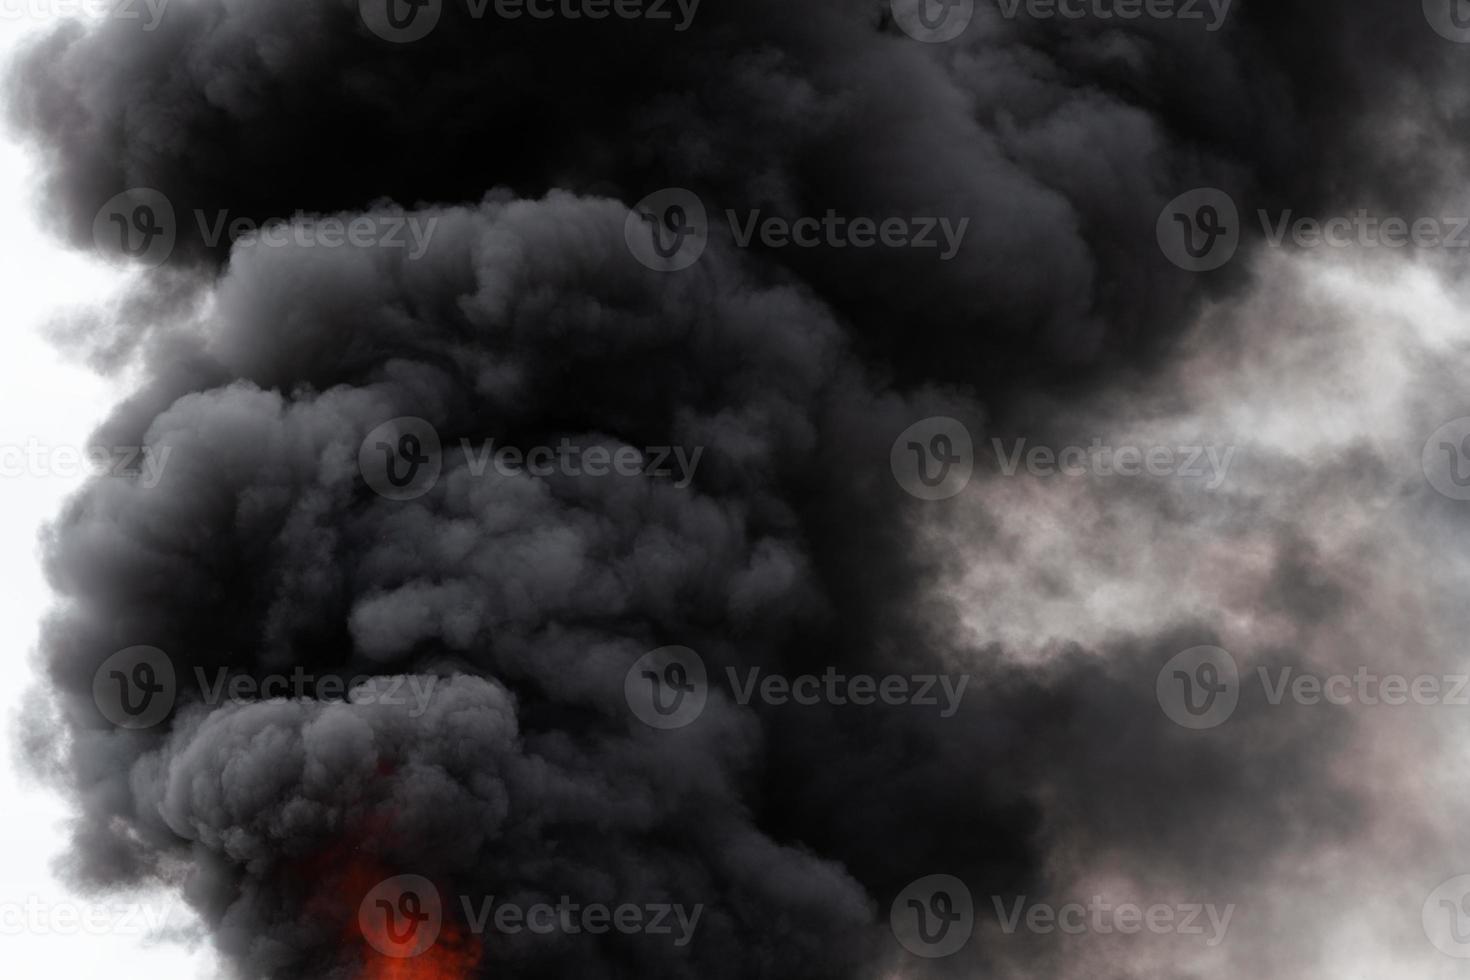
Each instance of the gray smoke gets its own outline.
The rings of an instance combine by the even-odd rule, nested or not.
[[[177,242],[165,266],[140,274],[123,304],[69,322],[64,338],[101,366],[138,365],[145,381],[96,433],[98,445],[145,445],[168,461],[158,482],[100,477],[72,500],[46,537],[45,564],[59,597],[41,651],[54,717],[31,717],[33,758],[75,801],[73,875],[97,888],[160,880],[182,888],[238,977],[364,977],[383,967],[356,928],[363,881],[420,874],[438,887],[452,931],[471,927],[457,898],[703,907],[691,943],[651,934],[485,934],[471,976],[739,977],[1299,975],[1311,952],[1278,938],[1290,893],[1329,855],[1370,840],[1383,817],[1383,785],[1353,775],[1358,719],[1281,709],[1248,685],[1226,729],[1190,732],[1160,711],[1154,678],[1175,653],[1204,644],[1233,648],[1247,676],[1263,663],[1362,664],[1360,612],[1385,584],[1361,566],[1390,533],[1362,518],[1329,525],[1312,501],[1407,496],[1382,447],[1343,443],[1310,460],[1263,438],[1217,494],[1167,481],[1018,482],[984,459],[957,501],[917,501],[889,471],[894,439],[926,417],[959,419],[986,456],[991,438],[1059,446],[1106,431],[1185,446],[1247,441],[1251,427],[1212,427],[1246,367],[1297,376],[1241,297],[1288,292],[1271,317],[1308,319],[1313,306],[1271,277],[1247,220],[1241,258],[1203,276],[1172,266],[1154,238],[1164,204],[1196,186],[1220,187],[1242,206],[1320,212],[1431,207],[1459,160],[1456,52],[1413,12],[1382,2],[1241,4],[1217,33],[1185,21],[1011,21],[984,3],[961,38],[927,45],[905,35],[886,6],[830,0],[701,4],[687,32],[656,22],[478,19],[450,1],[431,35],[404,45],[373,36],[354,3],[177,0],[151,32],[121,20],[57,28],[13,67],[10,116],[50,166],[43,206],[64,239],[91,248],[99,209],[130,188],[151,188],[172,205]],[[1172,903],[1238,903],[1237,941],[1206,962],[1182,935],[1161,946],[1002,934],[989,896],[1060,902],[1103,892]],[[746,214],[969,219],[952,262],[923,250],[738,247],[724,209]],[[769,674],[968,675],[957,712],[905,706],[741,704],[724,677]],[[955,875],[976,896],[976,939],[944,960],[911,956],[889,931],[889,906],[916,878]],[[688,480],[478,470],[475,449],[494,446],[701,451]],[[709,249],[690,269],[660,273],[637,262],[625,239],[634,202],[669,185],[690,189],[710,212]],[[256,221],[415,221],[434,230],[421,256],[406,248],[211,242],[196,213]],[[696,650],[712,680],[704,713],[676,731],[651,728],[630,707],[624,680],[647,652],[671,645]],[[177,704],[157,726],[130,730],[100,715],[93,682],[116,652],[142,644],[165,652],[178,678]],[[383,493],[359,453],[381,425],[407,416],[427,422],[442,444],[439,478],[412,500]],[[301,669],[309,690],[215,701],[197,676],[261,680]],[[1383,608],[1380,629],[1408,630],[1408,618]],[[384,686],[427,697],[381,704]]]

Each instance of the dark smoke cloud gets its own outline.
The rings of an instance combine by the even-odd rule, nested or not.
[[[481,975],[623,977],[1103,976],[1160,976],[1157,960],[999,937],[985,895],[1054,898],[1110,880],[1135,893],[1256,906],[1243,927],[1271,936],[1263,877],[1290,857],[1343,847],[1376,818],[1379,801],[1339,766],[1356,725],[1274,710],[1247,696],[1227,739],[1202,740],[1159,713],[1153,677],[1178,650],[1240,638],[1238,622],[1174,586],[1199,582],[1197,523],[1260,561],[1217,569],[1221,605],[1265,610],[1242,669],[1290,655],[1313,633],[1351,635],[1358,557],[1256,483],[1210,499],[1106,485],[1062,502],[981,471],[966,505],[939,519],[895,485],[886,463],[895,436],[922,417],[953,415],[979,434],[1069,437],[1099,418],[1127,425],[1188,400],[1154,379],[1162,353],[1189,353],[1199,310],[1250,285],[1251,261],[1202,277],[1169,265],[1153,239],[1159,209],[1192,186],[1220,186],[1247,207],[1414,209],[1441,188],[1458,155],[1437,150],[1461,110],[1441,92],[1455,53],[1395,2],[1242,4],[1219,33],[1167,21],[1108,26],[1003,19],[988,5],[951,45],[917,44],[873,3],[708,3],[685,33],[664,24],[472,21],[456,3],[423,42],[393,46],[367,31],[353,3],[178,0],[151,34],[125,22],[62,26],[23,55],[12,73],[11,117],[50,165],[44,203],[63,238],[89,247],[98,207],[128,187],[157,188],[180,214],[176,255],[140,279],[121,307],[72,324],[75,339],[106,363],[141,362],[145,381],[98,432],[97,442],[171,452],[161,483],[99,478],[73,499],[46,539],[46,566],[60,598],[42,644],[60,739],[33,749],[74,797],[74,874],[92,885],[179,880],[239,977],[359,977],[363,949],[343,941],[354,865],[432,877],[447,894],[705,905],[705,920],[687,949],[645,936],[491,937]],[[693,188],[712,210],[970,217],[970,231],[952,263],[898,250],[740,250],[720,230],[695,268],[667,275],[640,267],[623,243],[629,205],[666,184]],[[740,706],[719,689],[696,726],[656,732],[629,714],[622,680],[643,653],[673,643],[696,649],[711,669],[973,674],[960,712]],[[425,714],[314,697],[210,706],[189,689],[161,727],[120,731],[98,715],[91,684],[104,659],[136,643],[166,650],[182,678],[197,669],[436,680]],[[705,447],[694,482],[474,474],[454,451],[460,442],[529,445]],[[429,249],[213,247],[196,234],[194,209],[255,219],[407,214],[437,224]],[[987,920],[964,955],[933,963],[906,956],[887,931],[888,904],[913,879],[940,871],[965,880]],[[403,502],[374,493],[357,465],[366,434],[402,415],[427,419],[445,444],[444,473],[429,494]],[[1148,607],[1079,612],[1107,582],[1147,577]],[[1034,554],[1018,526],[1093,531],[1098,547]],[[1302,953],[1266,940],[1230,963],[1289,977]],[[1305,497],[1314,489],[1286,452],[1260,464]],[[973,597],[954,585],[975,567],[1002,571]],[[1041,610],[1028,643],[1000,625]],[[1362,472],[1346,451],[1325,472]],[[1129,567],[1157,545],[1156,568]]]
[[[1182,21],[1010,21],[982,2],[969,29],[949,45],[916,44],[899,32],[886,5],[822,0],[795,11],[776,1],[702,4],[685,32],[663,22],[472,19],[465,4],[446,3],[436,30],[415,44],[391,44],[370,33],[352,2],[177,2],[149,34],[130,21],[59,29],[22,60],[11,115],[48,149],[50,210],[69,239],[87,244],[101,204],[126,187],[157,187],[178,207],[263,219],[364,208],[385,196],[401,204],[473,202],[494,185],[534,198],[554,188],[615,193],[629,203],[661,185],[690,186],[715,207],[783,214],[931,215],[973,219],[959,258],[942,264],[922,254],[789,249],[771,258],[794,265],[903,377],[998,384],[1016,377],[1065,378],[1088,363],[1125,361],[1168,341],[1200,294],[1235,277],[1191,277],[1162,261],[1153,243],[1153,219],[1174,195],[1203,184],[1224,188],[1252,208],[1411,207],[1455,172],[1457,159],[1426,151],[1458,126],[1464,109],[1438,91],[1458,52],[1391,0],[1336,5],[1329,14],[1310,4],[1237,4],[1219,31]],[[223,245],[209,249],[192,221],[180,220],[184,253],[223,261]]]

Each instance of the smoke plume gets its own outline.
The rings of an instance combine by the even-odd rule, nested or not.
[[[372,0],[173,0],[150,31],[122,18],[66,23],[35,41],[10,69],[9,117],[47,167],[40,206],[59,237],[122,262],[138,200],[169,207],[167,259],[138,270],[118,303],[68,320],[61,339],[105,370],[137,370],[140,383],[94,436],[100,446],[145,446],[158,474],[94,478],[49,528],[43,558],[58,597],[41,648],[48,709],[30,714],[32,757],[74,804],[70,873],[88,888],[166,882],[197,908],[227,969],[240,978],[482,977],[1300,977],[1322,968],[1345,882],[1378,881],[1393,866],[1453,871],[1396,799],[1449,797],[1410,775],[1444,744],[1409,718],[1283,708],[1250,681],[1218,731],[1193,731],[1162,712],[1155,678],[1181,650],[1221,646],[1249,680],[1259,667],[1449,669],[1458,613],[1450,588],[1422,570],[1455,517],[1418,476],[1419,442],[1454,412],[1429,395],[1370,411],[1349,397],[1374,336],[1357,305],[1313,292],[1313,263],[1269,246],[1255,212],[1439,214],[1461,165],[1463,53],[1397,0],[1238,2],[1215,31],[1194,20],[1006,17],[1007,3],[979,2],[960,36],[930,44],[905,32],[906,5],[840,0],[668,3],[669,18],[509,17],[448,0],[423,38],[386,38]],[[1235,906],[1228,939],[1007,931],[992,897],[1059,904],[1104,895],[1121,902]],[[1215,448],[1218,480],[1015,477],[991,444],[1061,447],[1101,436],[1126,446]],[[651,931],[477,930],[475,903],[554,904],[565,895],[583,904],[701,907],[689,942]],[[966,224],[949,258],[932,249],[741,242],[744,222],[829,215]],[[398,973],[358,926],[367,891],[404,874],[430,880],[442,899],[443,941]],[[1239,204],[1240,254],[1223,269],[1196,273],[1169,261],[1155,230],[1168,202],[1206,186]],[[750,674],[967,679],[952,712],[939,705],[742,698]],[[889,923],[911,883],[937,873],[961,880],[974,898],[974,938],[950,956],[918,956]],[[895,475],[895,439],[924,420],[949,419],[974,436],[975,473],[958,497],[924,500]],[[638,201],[680,187],[707,211],[705,252],[677,272],[640,262]],[[707,674],[697,719],[663,729],[632,708],[650,650],[692,650]],[[98,679],[147,680],[119,651],[160,651],[176,689],[167,716],[135,727],[99,712]],[[1406,329],[1375,356],[1452,391],[1445,363]],[[1390,945],[1417,941],[1418,878],[1380,922]],[[382,476],[433,439],[433,479],[407,490]],[[582,466],[531,467],[536,448],[576,447]],[[591,473],[597,457],[638,459],[638,475]],[[357,222],[368,238],[327,244],[325,229]],[[525,455],[518,470],[486,462],[505,447]],[[124,194],[120,238],[105,217]]]

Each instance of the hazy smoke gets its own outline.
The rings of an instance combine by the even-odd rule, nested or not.
[[[1160,712],[1154,677],[1180,650],[1218,643],[1257,663],[1361,663],[1363,606],[1384,581],[1365,566],[1386,525],[1308,505],[1355,480],[1360,501],[1399,493],[1383,458],[1347,442],[1306,461],[1265,439],[1218,494],[1153,482],[1025,483],[983,464],[961,500],[930,504],[905,493],[889,470],[894,439],[923,418],[953,416],[976,436],[1057,445],[1109,431],[1135,445],[1224,446],[1261,429],[1209,427],[1246,385],[1214,380],[1276,356],[1254,313],[1214,314],[1212,341],[1194,328],[1212,300],[1236,300],[1250,278],[1258,228],[1229,268],[1201,276],[1170,265],[1154,238],[1161,208],[1191,187],[1220,187],[1242,205],[1320,213],[1429,207],[1460,160],[1447,138],[1464,110],[1448,85],[1457,52],[1398,2],[1239,4],[1218,32],[1187,21],[1012,20],[982,2],[963,36],[941,45],[908,38],[884,4],[705,0],[690,22],[478,19],[450,0],[427,38],[397,45],[372,34],[354,2],[175,0],[152,32],[122,20],[63,26],[28,50],[11,75],[11,118],[40,148],[52,174],[44,201],[60,235],[90,248],[99,208],[129,188],[152,188],[172,205],[177,245],[119,307],[74,325],[72,338],[103,363],[141,362],[146,380],[95,438],[169,454],[159,483],[100,477],[70,503],[45,542],[58,602],[42,651],[57,711],[35,753],[75,799],[75,873],[86,882],[179,882],[239,977],[362,977],[366,954],[355,929],[359,876],[426,875],[448,897],[704,906],[688,946],[655,935],[487,935],[479,975],[528,977],[1116,976],[1297,975],[1312,951],[1279,940],[1285,891],[1316,874],[1315,858],[1361,841],[1379,815],[1383,787],[1353,776],[1351,718],[1280,710],[1248,688],[1225,734],[1203,739]],[[1058,901],[1107,893],[1122,901],[1237,904],[1243,948],[1000,937],[989,895]],[[952,261],[926,250],[738,247],[723,213],[969,219]],[[722,678],[764,672],[971,676],[955,714],[921,706],[739,705]],[[459,449],[495,445],[701,450],[688,480],[501,472]],[[964,952],[934,961],[909,955],[889,932],[889,905],[912,881],[939,872],[966,882],[982,923]],[[663,274],[638,263],[624,240],[632,204],[669,185],[691,189],[710,210],[710,247],[691,269]],[[629,711],[623,680],[643,654],[671,644],[696,650],[716,683],[696,724],[659,732]],[[129,731],[99,715],[93,680],[108,657],[139,644],[165,651],[179,678],[178,704],[160,725]],[[422,248],[211,243],[205,227],[222,212],[254,222],[370,218],[433,227]],[[367,479],[358,454],[370,432],[402,416],[426,420],[442,443],[442,474],[421,496],[393,500]],[[195,670],[263,679],[299,668],[316,679],[375,678],[430,693],[422,705],[346,704],[322,691],[206,703]],[[1267,316],[1305,317],[1293,296]]]

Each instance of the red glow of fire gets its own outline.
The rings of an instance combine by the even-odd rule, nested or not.
[[[308,915],[342,922],[342,943],[361,964],[356,980],[470,980],[484,950],[480,939],[454,920],[451,907],[445,902],[442,926],[435,942],[417,956],[394,957],[378,951],[400,945],[388,936],[385,927],[371,937],[364,935],[358,912],[363,899],[381,882],[399,873],[386,867],[363,848],[341,843],[297,866],[316,887],[306,909]],[[414,946],[412,937],[402,944],[406,952]]]
[[[467,934],[456,924],[446,921],[434,945],[415,957],[399,958],[384,955],[363,941],[364,966],[358,980],[464,980],[471,977],[481,955],[480,943],[476,937]],[[373,937],[379,941],[386,941],[386,936]]]

